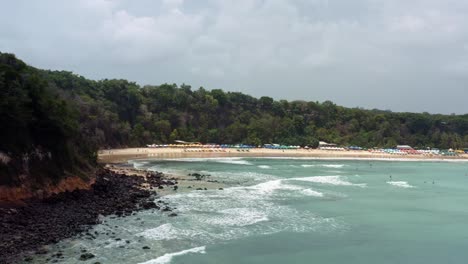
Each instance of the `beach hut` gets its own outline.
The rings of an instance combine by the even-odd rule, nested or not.
[[[411,147],[412,146],[407,145],[397,145],[396,149],[403,151],[415,150]]]
[[[328,143],[324,141],[319,141],[319,148],[330,147],[335,147],[338,145],[333,143]]]

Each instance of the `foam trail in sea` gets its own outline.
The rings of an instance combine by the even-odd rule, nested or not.
[[[206,221],[207,223],[213,225],[217,225],[225,227],[226,226],[235,226],[240,227],[252,225],[261,222],[270,220],[269,219],[266,213],[260,211],[253,208],[230,208],[223,210],[217,212],[222,215],[212,217]]]
[[[170,159],[166,159],[164,160],[171,161],[190,162],[215,162],[228,164],[243,165],[251,165],[253,164],[248,161],[241,158],[236,157],[232,157],[230,158],[186,158]]]
[[[408,182],[404,181],[388,181],[387,183],[394,186],[404,188],[415,188],[415,186],[410,185]]]
[[[316,191],[315,191],[311,189],[304,189],[300,191],[302,192],[301,193],[307,196],[319,197],[323,197],[324,195],[323,193]]]
[[[268,165],[259,165],[258,167],[262,169],[269,169],[272,167]]]
[[[179,218],[175,219],[173,223],[160,225],[152,229],[143,230],[139,235],[151,240],[166,240],[197,241],[197,243],[206,245],[234,239],[238,239],[252,235],[263,235],[286,231],[298,232],[329,229],[335,229],[334,220],[317,217],[313,212],[305,211],[299,211],[289,206],[278,204],[277,201],[282,201],[291,197],[310,197],[311,199],[324,197],[324,194],[310,188],[292,184],[285,179],[272,179],[250,186],[238,186],[217,190],[198,192],[181,193],[165,196],[177,208],[176,212],[183,216],[190,216],[190,226],[185,221],[179,222]]]
[[[261,194],[272,194],[274,191],[279,190],[300,190],[304,189],[298,186],[297,186],[285,184],[284,185],[283,180],[279,179],[277,180],[273,180],[261,183],[247,188],[256,190]]]
[[[301,181],[317,183],[324,184],[342,186],[350,186],[365,187],[368,185],[364,183],[362,183],[356,184],[342,179],[342,176],[315,176],[311,177],[301,177],[288,179],[290,180]]]
[[[182,237],[187,238],[193,237],[201,234],[201,232],[194,231],[190,229],[182,229],[174,227],[171,223],[166,223],[155,228],[149,229],[144,231],[144,232],[137,234],[137,236],[141,236],[152,240],[168,240],[177,239]]]
[[[344,164],[325,164],[321,165],[321,166],[329,168],[341,168],[345,166]]]
[[[313,167],[317,167],[334,168],[341,168],[345,166],[344,164],[302,164],[301,166],[305,168]]]
[[[180,251],[172,253],[168,253],[160,257],[144,262],[138,263],[141,264],[166,264],[171,262],[173,258],[174,257],[184,255],[191,253],[205,254],[206,252],[206,248],[207,247],[203,246],[202,247],[198,247]]]

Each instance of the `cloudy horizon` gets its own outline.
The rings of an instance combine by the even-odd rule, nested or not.
[[[121,0],[33,1],[2,1],[0,13],[0,51],[13,53],[30,65],[40,68],[71,71],[91,79],[120,78],[136,82],[142,85],[167,83],[188,84],[195,88],[220,89],[243,92],[255,96],[269,96],[277,99],[319,101],[330,100],[339,105],[397,111],[468,114],[468,90],[465,86],[468,80],[468,2],[449,0],[402,1],[366,0],[347,1],[331,0],[249,0],[227,1],[215,0],[197,1],[181,0],[139,1]]]

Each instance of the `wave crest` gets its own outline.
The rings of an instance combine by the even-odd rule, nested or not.
[[[404,188],[415,188],[415,186],[410,185],[408,182],[404,181],[388,181],[387,183],[394,186]]]
[[[173,257],[178,256],[185,255],[191,253],[205,254],[206,252],[206,247],[204,246],[200,246],[202,247],[198,247],[180,251],[179,252],[169,253],[155,259],[140,263],[138,264],[166,264],[171,262],[173,258]]]
[[[341,176],[313,176],[311,177],[307,177],[291,178],[290,180],[300,181],[311,182],[316,183],[333,185],[340,186],[350,186],[365,187],[368,185],[364,183],[357,184],[349,182],[350,181],[343,180]]]

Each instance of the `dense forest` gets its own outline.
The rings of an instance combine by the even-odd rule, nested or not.
[[[164,84],[156,86],[148,85],[144,86],[125,80],[90,80],[70,72],[41,70],[27,65],[10,54],[0,54],[0,170],[0,183],[17,183],[21,174],[41,163],[40,170],[35,169],[36,177],[43,175],[55,175],[59,178],[66,173],[79,173],[95,163],[97,148],[140,146],[152,143],[170,143],[177,139],[203,142],[231,144],[242,143],[256,145],[271,143],[316,146],[320,140],[346,145],[354,145],[364,147],[392,147],[398,144],[406,144],[418,147],[457,148],[468,147],[468,115],[445,115],[422,113],[398,113],[387,111],[340,107],[329,101],[317,102],[275,100],[266,96],[257,98],[238,92],[226,92],[219,89],[207,90],[203,88],[193,89],[188,85]],[[9,178],[5,175],[18,175]],[[52,164],[45,166],[47,160]]]
[[[94,166],[96,162],[96,151],[97,145],[80,131],[78,109],[65,98],[63,92],[56,87],[51,86],[49,82],[43,78],[43,73],[27,65],[10,54],[0,54],[0,185],[18,185],[24,181],[33,180],[32,185],[40,185],[47,182],[54,183],[65,176],[71,175],[85,177]],[[34,178],[30,179],[31,174]]]

